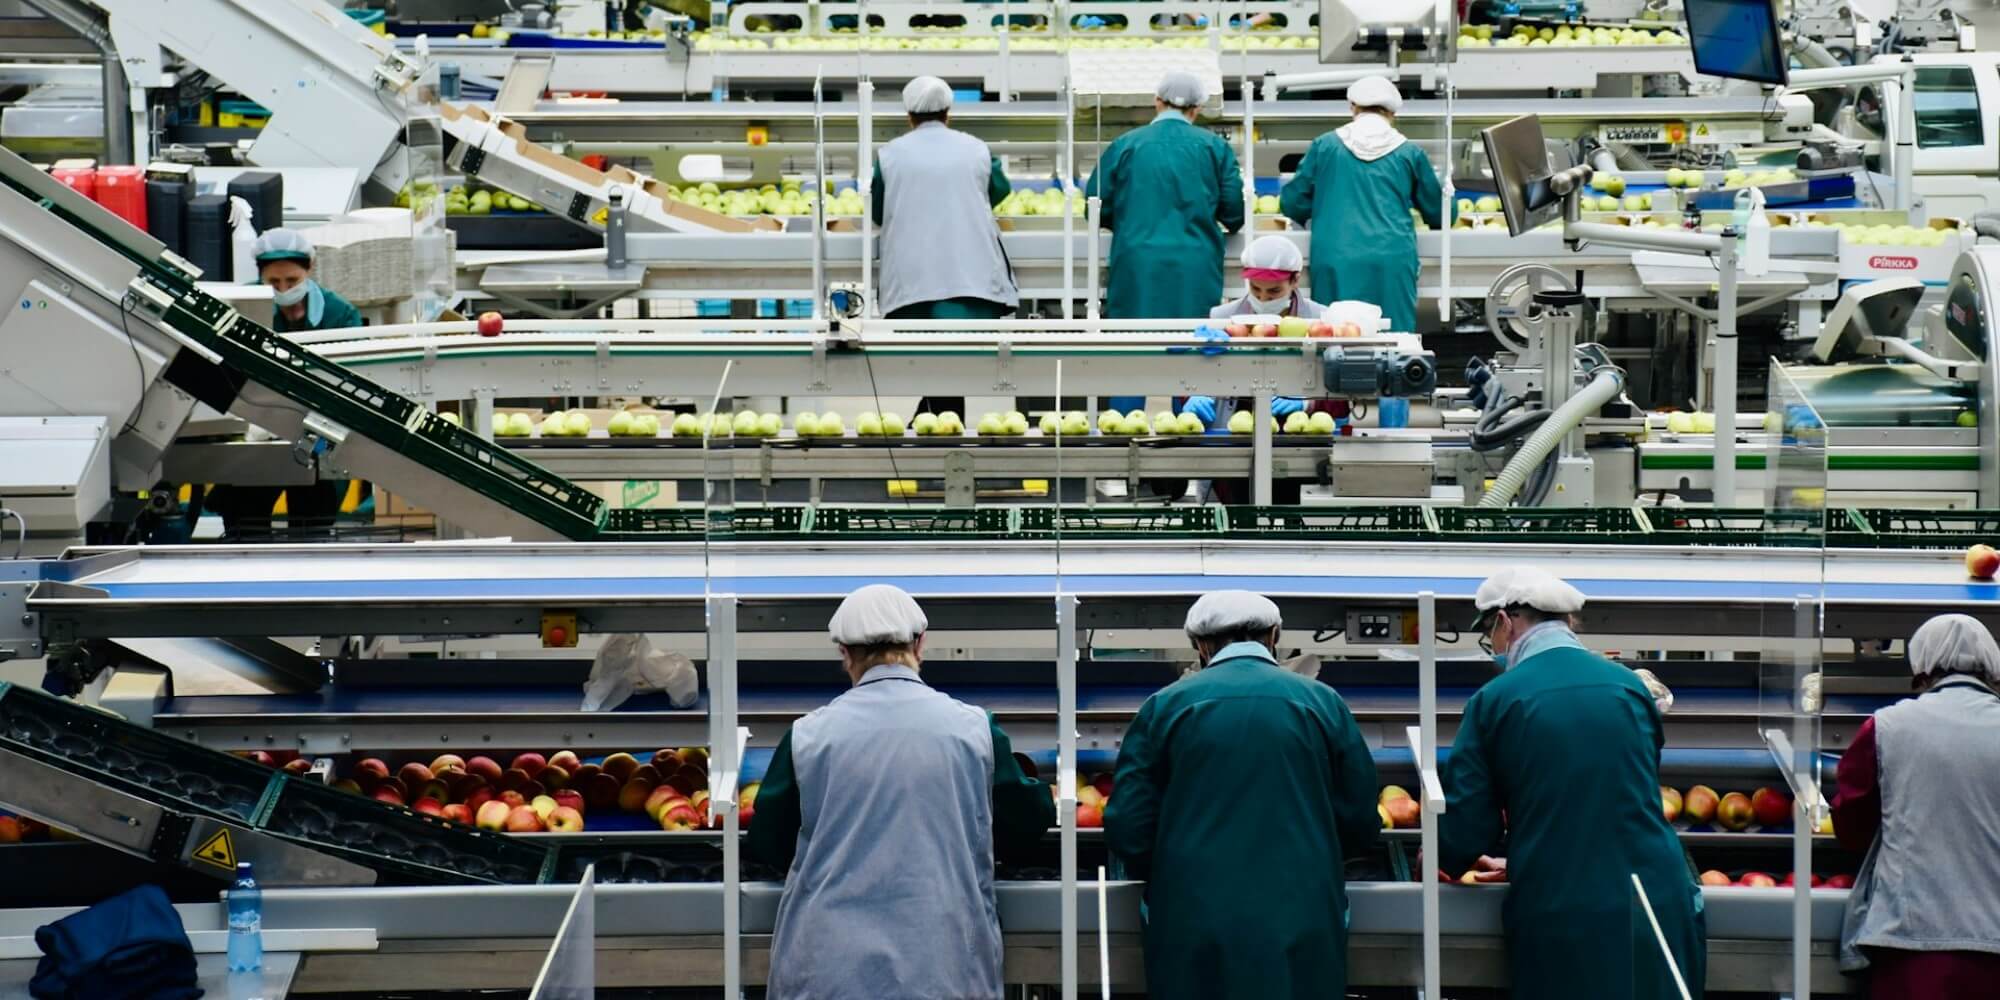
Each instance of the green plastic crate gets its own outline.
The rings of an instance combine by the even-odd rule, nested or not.
[[[607,512],[605,524],[597,539],[604,541],[688,541],[701,539],[706,531],[712,536],[742,537],[751,536],[791,537],[806,534],[812,525],[813,509],[803,506],[779,506],[775,507],[742,507],[727,511],[706,512],[698,508],[648,509],[614,509]]]
[[[1436,524],[1426,508],[1419,506],[1246,506],[1225,507],[1223,532],[1230,537],[1261,538],[1292,538],[1331,541],[1368,540],[1421,541],[1436,533]]]
[[[1061,536],[1067,538],[1113,538],[1146,537],[1162,534],[1199,536],[1217,534],[1225,521],[1220,505],[1187,506],[1114,508],[1098,507],[1030,507],[1021,509],[1018,535],[1028,538],[1055,538],[1059,519]]]
[[[1460,507],[1439,507],[1432,510],[1440,539],[1480,542],[1533,542],[1587,544],[1647,544],[1649,526],[1635,509],[1620,507],[1592,508],[1569,508],[1495,509]]]
[[[2000,510],[1934,510],[1873,508],[1856,511],[1855,516],[1866,530],[1865,540],[1860,542],[1874,548],[1961,549],[1976,544],[2000,544]]]
[[[1004,537],[1016,531],[1017,508],[1001,507],[951,508],[933,507],[821,507],[813,508],[812,534],[858,537],[932,536],[940,539]]]
[[[1640,509],[1637,514],[1650,525],[1651,543],[1714,546],[1813,546],[1826,544],[1827,511],[1799,509],[1770,511],[1751,508],[1672,507]]]

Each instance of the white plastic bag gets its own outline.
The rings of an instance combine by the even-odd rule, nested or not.
[[[1643,668],[1635,668],[1634,672],[1644,684],[1654,699],[1659,712],[1664,715],[1669,713],[1674,703],[1674,696],[1671,690],[1650,670]]]
[[[619,634],[607,638],[598,650],[584,688],[581,711],[607,711],[617,708],[634,694],[655,691],[665,692],[673,708],[687,708],[695,703],[699,694],[699,677],[691,660],[680,653],[656,649],[646,634]]]

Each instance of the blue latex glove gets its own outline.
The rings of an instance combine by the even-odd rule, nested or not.
[[[1305,406],[1301,399],[1290,397],[1274,397],[1272,401],[1271,410],[1273,416],[1281,419],[1293,413],[1304,411]]]
[[[1215,425],[1217,411],[1215,398],[1208,396],[1189,396],[1180,409],[1180,413],[1192,413],[1200,419],[1206,427]]]
[[[1408,426],[1410,407],[1409,400],[1400,398],[1382,398],[1377,401],[1378,426],[1384,428],[1402,428]]]
[[[1084,16],[1078,20],[1078,27],[1089,29],[1104,27],[1105,22],[1101,17],[1095,16]]]
[[[1169,347],[1167,353],[1186,353],[1197,351],[1205,355],[1218,355],[1224,353],[1231,338],[1223,331],[1204,324],[1194,331],[1195,337],[1203,343],[1198,347]]]

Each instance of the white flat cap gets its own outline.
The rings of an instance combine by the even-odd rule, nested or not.
[[[1380,108],[1398,114],[1403,106],[1403,98],[1394,84],[1384,76],[1369,76],[1355,82],[1347,89],[1347,98],[1350,104],[1360,107]]]
[[[948,110],[953,102],[953,93],[948,84],[934,76],[921,76],[911,80],[902,90],[902,100],[906,112],[912,114],[934,113]]]
[[[834,643],[849,646],[908,643],[924,633],[928,626],[927,618],[912,597],[900,588],[885,583],[861,587],[845,598],[830,620],[829,632]]]
[[[1535,567],[1519,567],[1502,570],[1481,583],[1475,594],[1475,606],[1482,613],[1500,608],[1524,605],[1549,614],[1569,614],[1582,610],[1585,604],[1585,596],[1571,585],[1546,571]]]
[[[1949,614],[1931,618],[1920,626],[1908,641],[1907,650],[1912,672],[1919,675],[1942,669],[2000,679],[2000,646],[1987,628],[1978,620],[1962,614]]]
[[[1257,239],[1246,246],[1241,256],[1241,264],[1244,268],[1296,272],[1303,269],[1303,255],[1296,243],[1285,237],[1277,235],[1267,235]]]
[[[1204,103],[1208,96],[1205,85],[1199,77],[1189,72],[1176,70],[1165,73],[1156,89],[1156,98],[1171,106],[1184,109],[1197,107]]]
[[[1264,596],[1243,590],[1222,590],[1203,595],[1191,608],[1186,619],[1185,632],[1196,638],[1252,629],[1267,629],[1282,626],[1281,614],[1274,602]]]

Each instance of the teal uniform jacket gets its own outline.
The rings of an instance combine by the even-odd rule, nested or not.
[[[1325,303],[1355,299],[1380,305],[1395,332],[1415,331],[1417,284],[1420,269],[1415,230],[1408,211],[1414,207],[1432,228],[1441,228],[1442,187],[1428,157],[1416,143],[1407,142],[1372,162],[1355,157],[1338,135],[1329,132],[1314,141],[1281,193],[1281,211],[1294,222],[1310,226],[1309,269],[1311,299]]]
[[[291,326],[282,309],[274,305],[271,330],[281,333],[309,330],[325,330],[358,328],[366,325],[362,315],[353,305],[333,291],[316,285],[318,302],[309,294],[305,321],[297,326]]]
[[[1115,234],[1108,261],[1106,318],[1206,318],[1223,295],[1224,230],[1234,233],[1245,223],[1242,184],[1237,158],[1224,139],[1169,110],[1148,125],[1122,135],[1107,147],[1087,185],[1087,194],[1101,197],[1100,223]]]
[[[1343,858],[1368,850],[1378,837],[1376,768],[1350,709],[1331,687],[1279,668],[1262,645],[1239,642],[1219,652],[1211,666],[1150,696],[1124,736],[1105,820],[1107,844],[1129,877],[1147,880],[1145,946],[1147,995],[1155,1000],[1242,998],[1338,998],[1345,994],[1347,937]]]
[[[1448,804],[1440,825],[1440,860],[1445,873],[1463,872],[1481,855],[1506,856],[1509,882],[1504,911],[1513,1000],[1567,1000],[1580,996],[1668,1000],[1679,995],[1630,882],[1638,874],[1693,996],[1701,997],[1705,975],[1705,930],[1700,893],[1675,833],[1662,814],[1658,773],[1663,724],[1651,694],[1632,671],[1584,649],[1566,645],[1533,654],[1481,688],[1467,704],[1444,771]]]

